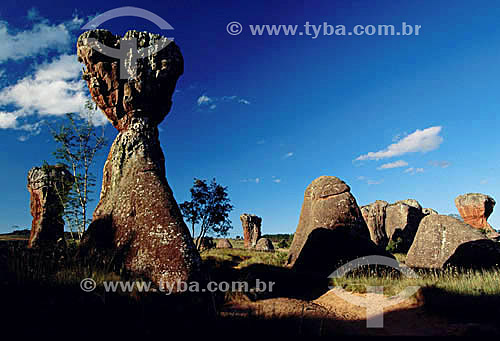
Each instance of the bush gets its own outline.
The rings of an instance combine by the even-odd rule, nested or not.
[[[402,252],[403,246],[403,239],[400,237],[398,237],[393,240],[393,239],[390,240],[385,250],[391,253],[395,253]]]
[[[290,240],[284,239],[283,239],[277,244],[278,248],[289,248],[291,244]]]

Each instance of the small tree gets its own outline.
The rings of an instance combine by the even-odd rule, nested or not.
[[[214,178],[209,185],[206,180],[196,179],[195,177],[193,186],[190,191],[191,193],[191,201],[186,201],[179,206],[185,219],[191,225],[192,233],[192,237],[195,238],[195,226],[199,225],[198,237],[195,240],[197,249],[200,250],[202,245],[202,241],[208,233],[218,236],[223,236],[227,235],[228,230],[232,228],[229,214],[233,207],[230,203],[226,187],[217,184]]]
[[[108,143],[104,135],[104,127],[102,127],[102,132],[98,135],[97,128],[93,123],[92,118],[98,108],[90,101],[86,102],[84,120],[73,113],[66,114],[69,123],[61,124],[58,129],[50,128],[52,136],[59,146],[53,154],[57,159],[61,161],[74,176],[75,181],[65,204],[65,217],[69,224],[71,232],[76,228],[80,240],[85,231],[89,221],[87,217],[88,213],[88,203],[91,201],[89,196],[92,192],[92,187],[96,186],[96,179],[91,170],[96,154]]]

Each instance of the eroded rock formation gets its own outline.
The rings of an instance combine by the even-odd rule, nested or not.
[[[242,225],[244,237],[244,248],[255,248],[258,240],[261,236],[261,230],[262,218],[255,215],[247,214],[241,214],[240,218]]]
[[[407,199],[398,201],[392,204],[380,200],[360,208],[369,229],[372,241],[383,247],[387,246],[389,241],[393,240],[393,247],[399,252],[406,252],[411,245],[419,225],[422,218],[428,215],[435,215],[439,214],[435,210],[428,208],[422,208],[420,204],[414,199]]]
[[[114,249],[122,254],[125,267],[131,273],[147,277],[160,284],[194,280],[200,275],[201,260],[165,176],[165,159],[160,145],[157,126],[169,112],[176,83],[183,72],[183,57],[177,45],[171,42],[162,49],[156,49],[166,40],[161,36],[145,32],[129,31],[122,38],[104,30],[94,30],[83,33],[78,39],[77,50],[79,60],[85,65],[84,78],[87,82],[92,98],[119,132],[112,145],[104,167],[102,189],[99,203],[94,213],[92,222],[82,242],[82,254],[105,249]],[[97,51],[93,39],[108,47],[131,46],[137,42],[137,47],[152,53],[148,56],[137,60],[131,59],[122,63]],[[127,79],[120,79],[120,70],[125,66],[130,73]]]
[[[413,243],[408,253],[405,264],[412,267],[431,268],[442,268],[448,265],[463,267],[488,267],[500,263],[500,244],[487,238],[480,231],[461,221],[452,217],[443,215],[430,215],[422,219]]]
[[[64,238],[64,221],[63,217],[64,211],[64,205],[75,178],[61,165],[51,166],[35,167],[30,170],[28,174],[28,182],[27,186],[30,193],[30,205],[31,215],[33,216],[31,233],[29,238],[28,247],[39,247],[54,246],[60,238]]]
[[[430,208],[424,208],[423,207],[422,212],[425,216],[430,215],[436,215],[440,214],[435,210]]]
[[[314,180],[307,188],[304,195],[304,200],[301,210],[299,221],[288,256],[287,265],[301,271],[309,271],[328,275],[342,261],[347,261],[358,257],[385,253],[371,241],[369,231],[354,197],[350,192],[349,186],[337,177],[329,176],[323,176]]]
[[[274,247],[272,241],[267,238],[260,238],[257,242],[255,249],[259,251],[274,251]]]
[[[220,239],[217,241],[216,248],[222,249],[227,248],[233,248],[233,247],[229,239]]]
[[[413,241],[419,225],[424,215],[422,208],[416,200],[412,199],[408,199],[406,200],[398,201],[388,206],[386,211],[385,228],[388,239],[393,241],[398,244],[398,251],[407,252]]]
[[[386,210],[389,204],[386,201],[378,200],[371,204],[361,207],[361,211],[370,233],[370,238],[376,245],[380,245],[384,247],[388,244],[388,239],[385,228]]]
[[[491,227],[487,221],[488,218],[491,214],[496,203],[492,197],[483,194],[475,193],[467,193],[469,194],[459,195],[455,200],[455,204],[461,216],[464,220],[464,222],[478,229],[483,229],[489,232],[495,232],[495,230]]]

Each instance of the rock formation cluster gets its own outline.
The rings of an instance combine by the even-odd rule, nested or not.
[[[390,204],[384,201],[378,200],[371,204],[361,207],[361,211],[369,229],[372,241],[378,245],[386,247],[390,241],[397,242],[401,251],[407,251],[411,245],[421,220],[427,215],[438,213],[431,209],[422,209],[421,205],[414,199],[406,199]]]

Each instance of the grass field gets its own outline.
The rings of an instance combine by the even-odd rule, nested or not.
[[[16,240],[16,236],[1,236],[0,241],[0,273],[4,276],[0,282],[0,297],[7,308],[21,315],[23,304],[31,309],[47,310],[61,318],[65,317],[64,309],[75,311],[73,307],[65,306],[75,304],[82,309],[81,319],[104,307],[103,316],[94,318],[94,324],[111,316],[130,312],[131,316],[140,316],[145,311],[161,312],[173,303],[153,294],[135,291],[131,293],[105,293],[103,283],[107,281],[132,280],[119,269],[96,263],[83,263],[71,254],[75,249],[71,247],[59,254],[46,254],[34,252],[25,248],[26,243]],[[392,296],[409,286],[418,286],[422,289],[415,295],[423,297],[427,311],[448,317],[455,316],[460,321],[495,319],[489,311],[497,311],[500,304],[500,270],[464,270],[454,269],[427,271],[417,271],[418,278],[406,278],[393,270],[389,271],[365,269],[359,269],[329,283],[353,292],[364,293],[367,286],[384,286],[384,294]],[[314,300],[328,291],[328,280],[324,278],[314,278],[307,274],[296,273],[285,267],[288,250],[280,249],[273,252],[266,252],[244,249],[242,240],[231,240],[233,249],[211,249],[201,252],[202,261],[211,281],[247,281],[252,286],[256,279],[276,282],[277,291],[262,294],[231,292],[216,295],[213,299],[222,324],[230,323],[233,329],[240,324],[226,307],[243,306],[249,302],[264,302],[268,299],[286,308],[291,299],[299,299],[298,307]],[[93,278],[97,284],[97,290],[91,294],[84,293],[80,288],[80,281],[84,278]],[[254,326],[260,326],[263,322],[258,312],[253,312]],[[130,322],[145,324],[151,329],[144,315],[141,320]],[[406,255],[396,254],[398,261],[404,262]],[[270,326],[276,328],[278,322],[273,320]],[[242,320],[247,328],[253,328]]]

